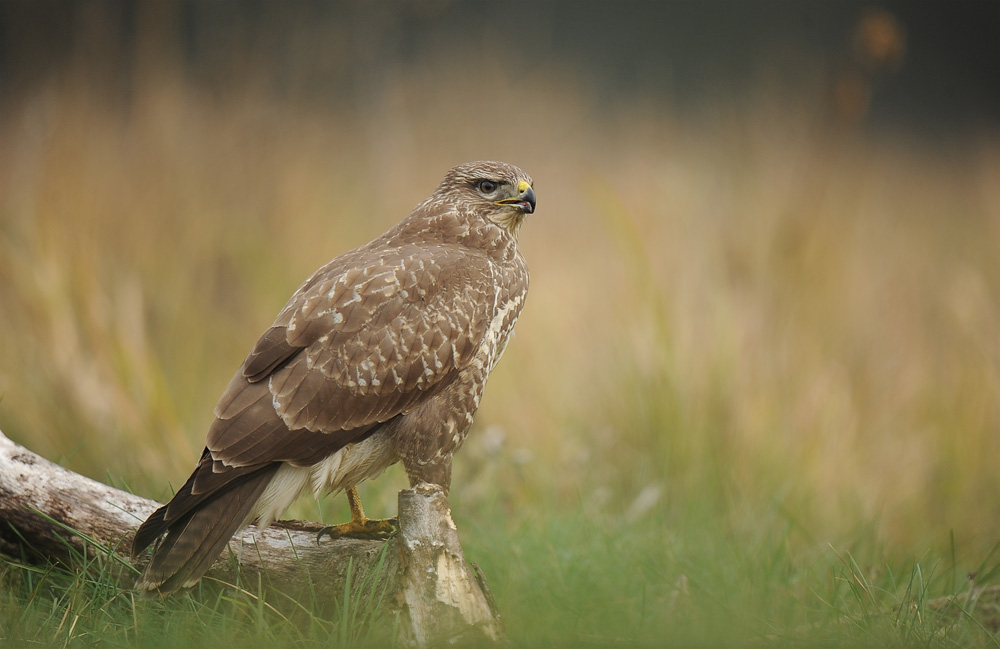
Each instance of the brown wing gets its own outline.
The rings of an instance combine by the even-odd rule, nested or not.
[[[172,526],[191,527],[185,521],[219,493],[268,480],[279,461],[308,465],[365,436],[433,395],[472,360],[495,308],[490,262],[486,257],[467,249],[412,245],[381,252],[363,266],[363,250],[350,252],[320,269],[293,296],[273,324],[258,341],[218,403],[205,450],[199,464],[175,497],[140,528],[132,548],[136,554]],[[242,512],[227,524],[230,536],[247,512]]]
[[[386,250],[361,267],[352,253],[322,268],[294,295],[271,328],[262,336],[227,389],[216,409],[217,419],[209,431],[207,446],[217,467],[248,467],[276,461],[309,464],[370,433],[374,428],[420,404],[469,363],[487,329],[495,296],[489,259],[465,248],[414,246]],[[199,490],[210,486],[195,484]]]

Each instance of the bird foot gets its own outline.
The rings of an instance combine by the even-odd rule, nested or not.
[[[370,519],[352,520],[346,523],[322,528],[317,535],[317,544],[325,534],[334,540],[340,538],[351,538],[371,540],[384,540],[395,536],[399,530],[398,517],[394,517],[386,519]]]

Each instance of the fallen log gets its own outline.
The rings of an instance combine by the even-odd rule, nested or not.
[[[399,620],[399,638],[405,646],[423,647],[468,637],[502,640],[501,621],[480,573],[466,562],[444,493],[438,486],[425,484],[399,492],[399,535],[387,541],[344,538],[317,543],[317,534],[323,524],[298,521],[279,521],[264,529],[251,525],[230,542],[230,552],[219,557],[205,578],[223,584],[260,584],[294,598],[313,597],[321,604],[340,600],[348,583],[383,589],[383,603]],[[128,567],[134,529],[161,504],[108,486],[58,466],[8,439],[0,430],[0,554],[40,562],[58,562],[72,567],[75,557],[104,552],[118,560],[122,568],[118,573],[123,588],[129,588],[137,573]],[[148,560],[148,551],[136,567]]]

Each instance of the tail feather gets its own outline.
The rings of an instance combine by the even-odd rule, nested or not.
[[[131,557],[134,561],[144,549],[150,545],[164,533],[167,529],[168,525],[165,520],[167,507],[165,504],[155,511],[137,530],[133,540]]]
[[[156,591],[165,594],[194,584],[204,575],[235,533],[247,523],[254,506],[278,469],[279,464],[273,464],[226,484],[225,490],[208,498],[175,520],[164,520],[165,507],[156,511],[137,533],[133,545],[133,553],[137,554],[166,530],[166,537],[155,549],[151,560],[144,570],[136,586],[139,590]]]

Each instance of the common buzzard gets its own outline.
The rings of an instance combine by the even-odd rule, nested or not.
[[[412,486],[425,481],[450,488],[452,456],[467,436],[489,375],[502,354],[523,305],[528,285],[528,270],[516,243],[519,226],[536,205],[532,179],[519,168],[502,162],[472,162],[451,169],[433,194],[384,235],[325,264],[296,291],[270,328],[259,339],[218,402],[203,454],[191,476],[168,504],[158,509],[137,529],[132,548],[133,559],[162,536],[137,584],[137,589],[165,593],[196,584],[235,533],[251,521],[266,527],[306,488],[319,493],[347,491],[353,520],[334,529],[339,533],[392,530],[385,522],[366,519],[355,486],[401,460]]]

